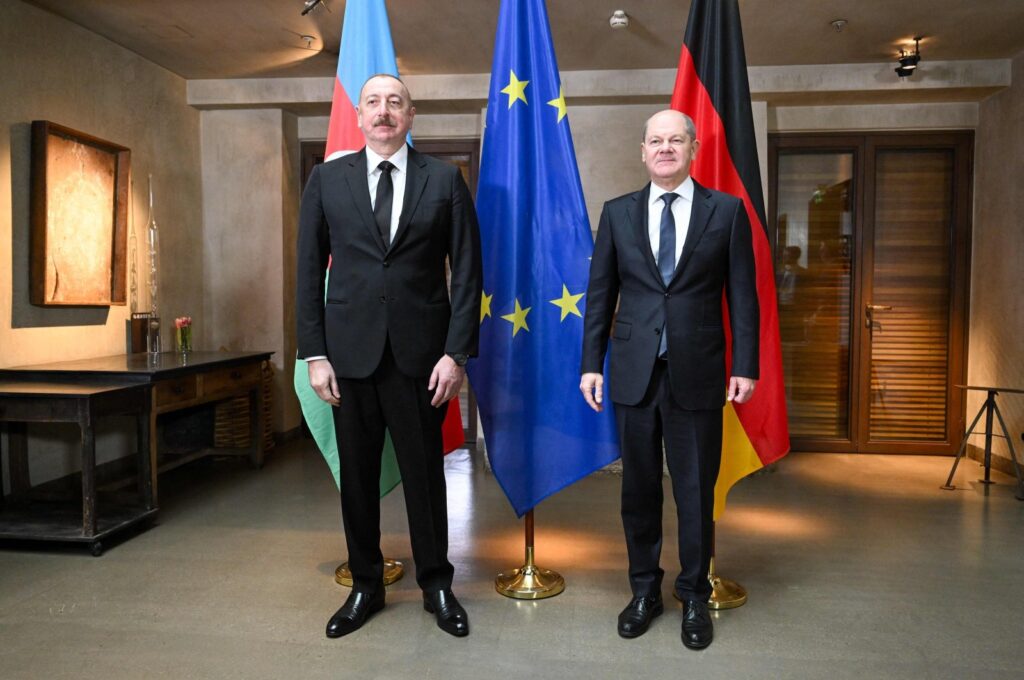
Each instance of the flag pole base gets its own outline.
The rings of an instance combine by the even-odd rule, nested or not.
[[[558,572],[538,567],[533,563],[533,548],[528,546],[527,551],[526,562],[523,566],[509,571],[500,573],[495,580],[495,589],[500,594],[513,599],[532,600],[544,599],[556,596],[564,591],[565,585],[564,579]]]
[[[712,593],[708,603],[709,609],[716,610],[730,609],[739,607],[747,602],[748,594],[744,587],[734,581],[720,577],[715,572],[713,557],[707,577],[712,587]],[[673,592],[674,597],[679,600],[679,595]]]
[[[404,574],[404,566],[400,561],[389,558],[384,558],[384,569],[383,582],[385,586],[391,585],[401,579]],[[347,587],[353,587],[353,578],[347,562],[338,566],[335,573],[335,581],[340,585]]]

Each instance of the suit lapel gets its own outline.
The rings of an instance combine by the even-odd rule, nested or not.
[[[659,284],[664,284],[653,255],[648,228],[648,203],[650,192],[650,183],[634,195],[634,202],[627,210],[627,216],[631,224],[641,256],[647,263],[650,271]]]
[[[347,162],[348,166],[345,173],[352,200],[364,225],[369,231],[374,241],[383,253],[385,249],[383,240],[377,227],[370,200],[367,173],[367,161],[365,149],[349,155],[338,162]]]
[[[407,173],[403,206],[396,231],[389,250],[393,250],[398,246],[405,234],[422,194],[428,179],[428,174],[425,169],[426,161],[423,156],[410,147],[408,152]]]
[[[673,282],[680,276],[693,253],[702,235],[706,229],[715,207],[711,199],[711,195],[709,191],[694,181],[693,203],[686,238],[672,281]]]

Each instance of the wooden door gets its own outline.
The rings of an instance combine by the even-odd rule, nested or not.
[[[955,387],[965,377],[966,326],[970,223],[970,133],[942,134],[779,136],[772,137],[772,196],[780,322],[791,431],[794,449],[908,453],[951,453],[963,432],[963,393]]]

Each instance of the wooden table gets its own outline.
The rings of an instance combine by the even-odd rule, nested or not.
[[[153,434],[147,443],[150,459],[149,467],[154,505],[158,502],[158,462],[156,418],[160,414],[239,396],[249,396],[250,448],[242,452],[256,468],[263,465],[263,399],[261,365],[272,356],[273,352],[211,352],[197,351],[186,354],[168,352],[151,356],[147,353],[125,354],[89,359],[57,362],[0,369],[0,381],[143,385],[147,391],[144,397],[149,405],[149,432]],[[216,452],[230,454],[235,450],[225,449]],[[12,487],[18,480],[12,471]]]
[[[151,403],[147,386],[122,382],[117,384],[8,381],[0,379],[0,422],[8,422],[12,481],[12,497],[9,502],[4,499],[0,480],[0,539],[9,539],[88,543],[94,555],[101,555],[103,539],[155,516],[156,510],[149,452]],[[80,512],[66,504],[30,498],[24,487],[28,482],[25,423],[65,422],[78,424],[81,432],[81,474],[82,500]],[[97,505],[95,426],[97,420],[104,417],[123,414],[135,415],[138,441],[138,500]],[[26,493],[16,493],[23,488]]]

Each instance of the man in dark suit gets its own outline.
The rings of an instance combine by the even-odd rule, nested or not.
[[[641,190],[606,202],[601,216],[591,265],[584,330],[581,390],[592,409],[603,410],[605,354],[610,340],[608,394],[615,406],[622,451],[622,515],[626,539],[633,599],[618,618],[618,634],[629,639],[644,634],[653,618],[662,613],[660,553],[662,542],[662,440],[671,478],[678,519],[680,573],[674,587],[683,603],[682,643],[699,650],[711,643],[713,632],[707,605],[711,592],[708,575],[712,546],[714,491],[720,462],[723,407],[727,399],[741,404],[751,398],[758,375],[758,306],[750,224],[741,199],[699,186],[688,174],[699,147],[692,119],[672,109],[652,116],[645,125],[641,151],[651,182]],[[726,383],[726,345],[723,324],[723,291],[727,300],[732,337],[731,376]]]
[[[308,361],[310,382],[319,397],[332,404],[338,441],[342,514],[354,587],[348,599],[327,624],[327,637],[339,637],[359,629],[369,616],[384,608],[383,559],[380,547],[379,481],[385,428],[390,432],[403,482],[417,581],[423,592],[424,609],[435,614],[439,628],[459,637],[469,634],[468,616],[451,591],[453,568],[447,557],[447,514],[441,426],[449,400],[457,395],[464,378],[466,360],[477,353],[482,278],[478,226],[472,199],[457,168],[415,151],[405,143],[415,114],[406,85],[392,75],[371,76],[360,92],[357,116],[366,141],[365,149],[315,167],[302,196],[298,242],[297,289],[298,356]],[[325,300],[324,273],[330,257],[333,263]],[[450,297],[446,277],[446,260],[451,270]]]

